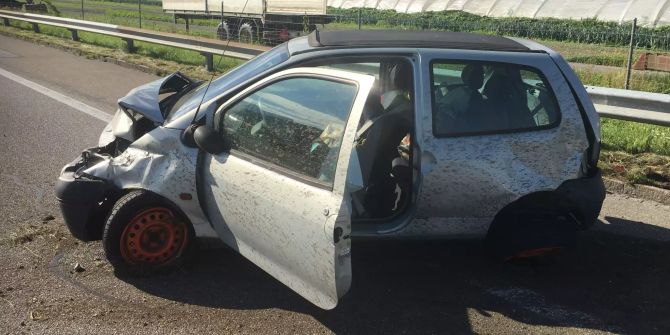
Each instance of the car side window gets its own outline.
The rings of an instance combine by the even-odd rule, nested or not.
[[[220,128],[232,144],[232,148],[280,167],[332,186],[337,161],[346,123],[357,92],[357,85],[323,78],[291,77],[270,84],[249,95],[226,110]]]
[[[371,62],[357,63],[344,62],[340,63],[335,63],[323,65],[319,67],[328,68],[342,70],[359,73],[371,75],[376,77],[376,79],[379,79],[380,66],[380,62]]]
[[[539,130],[553,127],[560,122],[560,113],[555,96],[548,82],[538,69],[516,64],[493,62],[451,61],[438,61],[431,63],[433,103],[433,131],[435,136],[461,136]]]

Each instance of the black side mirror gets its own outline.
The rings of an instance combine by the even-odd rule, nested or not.
[[[206,126],[199,126],[194,130],[193,137],[195,142],[198,147],[208,153],[213,154],[219,154],[230,149],[229,142],[221,136],[214,130]]]
[[[182,132],[181,137],[182,143],[186,146],[192,148],[196,148],[198,147],[196,143],[195,144],[194,134],[195,130],[200,126],[196,124],[191,124]]]

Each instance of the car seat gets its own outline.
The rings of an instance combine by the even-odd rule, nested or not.
[[[491,123],[497,129],[521,129],[535,126],[535,122],[531,113],[527,106],[524,95],[525,94],[520,87],[520,83],[512,80],[509,76],[498,73],[494,73],[487,82],[483,90],[483,94],[487,97],[487,109],[492,122]]]
[[[381,95],[381,104],[384,109],[382,114],[367,121],[360,127],[356,138],[358,155],[364,183],[366,185],[365,206],[367,213],[374,217],[381,217],[389,215],[395,201],[394,192],[396,184],[391,177],[392,162],[398,156],[397,147],[405,135],[410,131],[411,125],[412,105],[406,94],[407,90],[411,90],[412,84],[411,68],[402,62],[392,68],[389,79],[395,88]]]
[[[485,119],[484,112],[482,95],[478,91],[483,84],[483,70],[481,65],[477,64],[468,64],[463,69],[461,73],[461,78],[464,84],[456,87],[450,90],[442,97],[437,100],[437,111],[434,122],[439,133],[457,133],[480,130],[480,122]]]

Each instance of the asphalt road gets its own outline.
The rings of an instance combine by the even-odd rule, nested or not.
[[[514,334],[563,333],[578,334],[607,333],[666,334],[670,332],[670,207],[613,194],[607,197],[599,225],[582,235],[576,248],[548,264],[499,264],[486,258],[478,241],[355,242],[353,249],[354,282],[349,293],[332,312],[316,308],[241,257],[226,249],[200,250],[196,263],[184,271],[153,278],[116,278],[106,261],[99,242],[79,243],[65,231],[52,190],[61,166],[75,157],[85,147],[95,145],[104,122],[0,74],[0,286],[0,333],[90,334],[147,333],[163,334],[206,333],[463,333]],[[134,87],[156,77],[111,64],[88,60],[65,52],[0,36],[0,69],[107,113],[115,111],[115,100]],[[86,270],[82,272],[72,271],[76,262]]]

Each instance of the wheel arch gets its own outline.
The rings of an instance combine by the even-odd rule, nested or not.
[[[535,255],[539,250],[552,252],[575,245],[578,232],[583,225],[579,208],[569,197],[555,190],[545,190],[531,193],[523,196],[501,209],[495,216],[489,227],[484,241],[487,251],[494,257],[505,261],[520,257],[526,253]]]
[[[91,240],[98,240],[102,239],[104,227],[106,221],[113,209],[115,203],[124,196],[134,191],[142,191],[150,194],[162,202],[171,210],[175,211],[180,217],[184,219],[191,228],[195,228],[191,220],[184,210],[174,202],[168,198],[150,189],[138,187],[121,188],[109,187],[104,194],[96,213],[89,223],[89,229],[93,229],[95,232]]]
[[[185,220],[187,224],[193,228],[194,226],[189,217],[184,210],[182,210],[180,206],[165,196],[152,190],[147,188],[135,187],[120,189],[118,198],[114,202],[118,201],[122,197],[131,192],[136,191],[141,191],[147,193],[163,202],[169,209],[175,211],[179,216]],[[109,213],[106,214],[109,215]]]
[[[496,228],[495,226],[501,224],[503,217],[512,213],[517,213],[528,212],[534,210],[541,210],[550,212],[559,213],[570,216],[577,222],[579,228],[586,229],[590,227],[596,221],[602,206],[605,196],[605,190],[600,171],[597,171],[593,176],[567,180],[553,190],[546,190],[534,192],[524,195],[503,207],[494,217],[489,228],[488,232]]]

